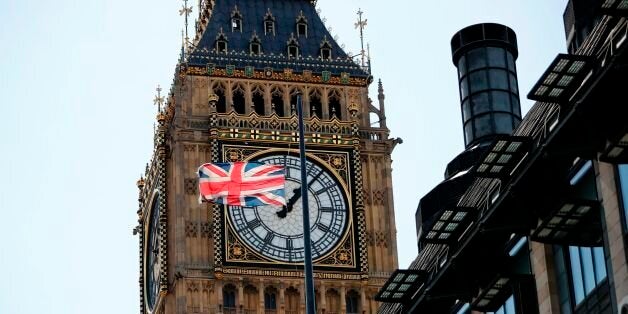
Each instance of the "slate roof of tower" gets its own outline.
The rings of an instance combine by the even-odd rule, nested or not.
[[[295,72],[307,70],[317,73],[328,71],[335,75],[346,72],[353,76],[368,77],[369,73],[351,59],[335,41],[328,31],[310,0],[216,0],[209,22],[197,46],[189,56],[188,61],[189,65],[204,65],[212,63],[220,67],[228,65],[234,65],[239,68],[246,66],[255,66],[258,70],[270,66],[277,72],[289,67]],[[293,33],[298,42],[300,58],[287,58],[287,44]],[[332,48],[332,60],[323,60],[319,58],[319,50],[325,37]],[[263,55],[250,55],[249,44],[255,33],[260,38]],[[215,49],[215,41],[222,30],[228,41],[227,53],[218,53]],[[231,22],[231,16],[236,6],[242,18],[242,32],[232,31]],[[301,12],[307,21],[307,38],[296,35],[296,24]],[[264,19],[269,10],[275,20],[275,35],[265,33]]]

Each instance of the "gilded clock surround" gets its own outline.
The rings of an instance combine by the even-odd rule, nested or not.
[[[310,149],[308,153],[308,158],[316,162],[332,173],[336,175],[342,189],[347,197],[348,223],[341,238],[332,250],[314,261],[314,267],[322,267],[330,269],[336,267],[352,269],[357,267],[358,258],[355,253],[355,234],[352,201],[353,197],[350,176],[349,152]],[[268,267],[294,267],[295,263],[282,262],[269,260],[244,243],[235,230],[228,216],[223,212],[224,225],[225,253],[225,262],[232,266],[254,264],[262,265],[266,263]],[[295,154],[297,150],[289,148],[271,148],[259,146],[224,144],[222,148],[222,156],[224,161],[254,160],[260,156],[271,154]]]

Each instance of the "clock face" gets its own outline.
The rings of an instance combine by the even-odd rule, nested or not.
[[[231,206],[227,209],[229,217],[236,231],[243,242],[257,252],[272,260],[291,263],[302,263],[304,258],[303,211],[302,205],[301,192],[300,158],[289,155],[266,155],[257,159],[258,162],[286,166],[285,194],[287,203],[285,207],[269,206],[246,207],[236,206]],[[309,160],[306,162],[308,199],[313,261],[324,256],[336,247],[347,227],[349,219],[349,212],[346,195],[336,176],[330,171]]]
[[[160,266],[158,257],[159,253],[158,233],[159,211],[160,198],[158,194],[155,194],[149,217],[146,241],[145,246],[145,283],[146,299],[149,311],[153,312],[159,289]]]

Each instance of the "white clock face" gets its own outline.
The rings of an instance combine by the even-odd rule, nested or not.
[[[303,213],[301,196],[300,161],[298,157],[287,155],[267,155],[256,160],[263,163],[282,165],[286,167],[286,180],[285,189],[287,205],[285,207],[267,206],[248,207],[230,206],[227,210],[233,226],[244,243],[259,253],[270,259],[283,262],[294,263],[304,262]],[[329,171],[310,161],[307,161],[307,184],[312,250],[312,258],[317,259],[327,254],[337,245],[345,231],[349,218],[349,214],[346,195],[337,178]]]

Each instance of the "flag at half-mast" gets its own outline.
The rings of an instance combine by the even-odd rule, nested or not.
[[[286,204],[284,191],[285,183],[285,170],[282,166],[266,164],[254,162],[234,162],[232,163],[208,163],[204,164],[198,169],[199,183],[200,201],[208,201],[220,204],[242,206],[251,206],[270,205],[281,206]]]

